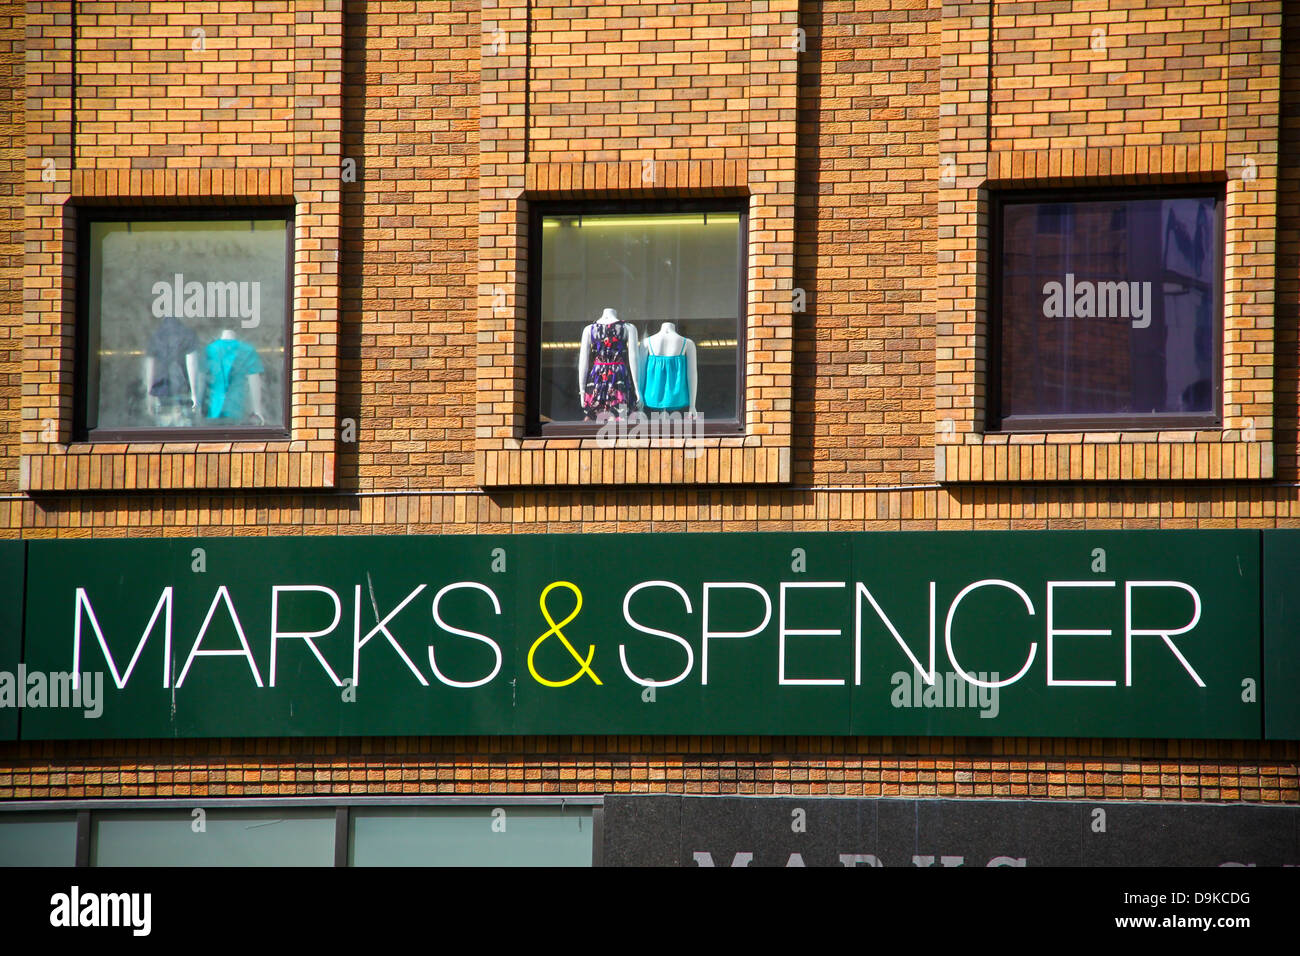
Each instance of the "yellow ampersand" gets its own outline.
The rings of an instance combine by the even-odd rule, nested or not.
[[[562,628],[574,620],[578,615],[582,606],[582,594],[578,587],[567,581],[556,581],[548,585],[541,593],[539,600],[541,612],[549,627],[531,646],[527,659],[529,671],[537,682],[549,687],[563,687],[576,682],[585,672],[597,686],[603,684],[589,666],[594,656],[595,648],[592,644],[584,661],[562,632]],[[560,640],[579,665],[579,671],[564,681],[552,681],[540,675],[534,665],[534,656],[539,646],[553,635]],[[546,604],[548,594],[557,587],[567,588],[575,595],[576,603],[573,611],[558,624],[552,619]]]

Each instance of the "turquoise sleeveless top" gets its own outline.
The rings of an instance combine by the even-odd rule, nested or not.
[[[689,408],[690,394],[686,353],[678,355],[664,356],[648,354],[643,398],[645,407],[654,410],[672,410]]]

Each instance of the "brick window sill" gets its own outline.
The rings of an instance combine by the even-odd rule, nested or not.
[[[589,447],[595,441],[528,439],[514,448],[479,451],[476,457],[479,484],[485,487],[552,486],[781,484],[790,482],[791,447],[787,444],[759,444],[757,437],[701,437],[693,447],[661,447],[664,441],[624,442],[611,448]]]
[[[39,492],[74,490],[91,491],[301,488],[333,488],[335,483],[335,452],[329,443],[296,441],[247,442],[107,443],[75,443],[21,456],[21,487],[24,491]]]
[[[946,483],[997,482],[1254,480],[1274,478],[1273,445],[1271,439],[1244,440],[1236,433],[1215,431],[1043,433],[968,435],[964,443],[940,441],[935,450],[935,480]]]

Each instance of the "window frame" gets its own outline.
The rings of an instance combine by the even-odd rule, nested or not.
[[[295,210],[293,206],[278,204],[250,206],[122,206],[78,205],[75,210],[76,246],[76,269],[73,425],[73,441],[99,443],[143,442],[152,443],[218,441],[281,441],[289,439],[292,408],[294,297]],[[238,219],[284,221],[286,229],[284,327],[284,364],[282,376],[282,399],[285,423],[283,427],[234,428],[226,427],[90,429],[88,423],[90,288],[90,226],[97,222],[148,221],[226,221]]]
[[[990,292],[987,331],[988,433],[999,434],[1221,430],[1223,428],[1224,374],[1225,250],[1226,196],[1223,182],[1137,186],[1034,189],[1003,189],[990,193],[991,226],[990,230],[989,281]],[[1002,247],[1006,206],[1039,203],[1123,202],[1174,199],[1214,199],[1214,248],[1215,280],[1218,291],[1212,321],[1213,368],[1212,409],[1210,413],[1101,414],[1091,413],[1004,416],[1002,412],[1003,352],[1003,284]]]
[[[689,198],[625,201],[593,200],[566,200],[534,201],[529,204],[526,338],[524,435],[528,438],[595,438],[606,425],[596,422],[542,422],[540,418],[542,341],[541,336],[541,295],[542,261],[542,221],[544,217],[559,215],[661,214],[680,213],[739,213],[738,238],[739,279],[737,293],[737,357],[735,379],[737,417],[701,422],[698,434],[709,436],[740,436],[745,431],[745,376],[747,333],[749,204],[746,197],[732,198],[693,199]]]

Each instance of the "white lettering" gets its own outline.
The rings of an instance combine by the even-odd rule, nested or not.
[[[899,632],[865,585],[860,582],[856,582],[855,610],[854,685],[861,685],[861,655],[862,609],[861,598],[865,596],[881,620],[912,663],[915,669],[927,684],[933,683],[936,667],[935,663],[936,651],[936,583],[929,581],[930,614],[929,669],[923,669],[921,663],[902,638]]]
[[[708,685],[709,641],[715,639],[740,639],[752,637],[762,632],[770,621],[772,609],[770,598],[766,591],[758,585],[747,582],[705,582],[703,586],[702,639],[702,685]],[[713,631],[710,627],[710,593],[714,589],[746,589],[756,592],[763,598],[765,609],[763,620],[758,626],[748,631]]]
[[[846,582],[784,582],[780,583],[779,602],[778,645],[778,685],[826,686],[842,686],[845,682],[843,678],[786,678],[786,637],[805,636],[838,637],[842,635],[842,631],[838,629],[790,629],[786,627],[787,613],[787,590],[793,589],[821,588],[825,589],[844,588]]]
[[[1057,636],[1098,637],[1108,637],[1113,635],[1112,629],[1059,629],[1055,627],[1054,589],[1065,588],[1114,587],[1115,581],[1048,581],[1047,586],[1047,623],[1046,648],[1047,686],[1115,686],[1115,680],[1059,679],[1055,677],[1054,643]]]
[[[948,656],[953,668],[970,683],[982,687],[998,687],[1010,685],[1018,681],[1028,672],[1036,656],[1037,642],[1031,642],[1029,654],[1023,667],[1012,677],[1002,681],[986,682],[979,679],[966,672],[957,661],[953,650],[952,637],[952,625],[959,604],[969,593],[979,588],[990,586],[1002,587],[1012,591],[1021,597],[1031,617],[1035,614],[1033,604],[1026,592],[1014,583],[999,579],[984,579],[968,585],[955,597],[948,611],[945,626],[945,643]]]
[[[1201,601],[1198,593],[1192,586],[1176,581],[1127,581],[1125,587],[1125,686],[1132,686],[1132,637],[1160,637],[1199,687],[1204,688],[1205,683],[1172,641],[1172,637],[1189,632],[1199,623],[1201,612]],[[1133,627],[1132,595],[1135,588],[1180,588],[1192,596],[1193,612],[1191,621],[1182,627],[1175,629],[1158,628],[1152,629],[1137,629]]]
[[[449,625],[441,617],[439,607],[441,599],[450,591],[464,588],[475,589],[487,594],[491,600],[494,613],[499,616],[502,612],[500,604],[494,591],[485,585],[475,582],[458,582],[444,587],[436,593],[432,606],[432,613],[435,623],[443,630],[449,633],[479,641],[492,648],[495,658],[494,666],[488,676],[476,681],[456,681],[444,675],[437,666],[432,645],[428,649],[429,663],[434,674],[443,683],[453,687],[470,688],[481,686],[488,683],[496,677],[502,666],[502,653],[498,644],[488,636]]]
[[[79,886],[73,885],[68,893],[56,893],[50,897],[51,909],[49,920],[51,926],[75,928],[126,927],[132,929],[134,936],[141,937],[151,935],[151,892],[118,893],[81,893]]]
[[[276,686],[278,642],[283,639],[303,640],[336,686],[342,686],[342,682],[336,674],[315,643],[315,639],[329,635],[337,626],[341,619],[341,602],[337,593],[328,587],[317,585],[272,586],[270,652],[270,671],[269,686]],[[333,618],[329,626],[322,630],[314,631],[290,631],[280,632],[279,627],[279,598],[281,592],[310,592],[328,594],[334,606]]]
[[[85,589],[78,587],[75,593],[73,658],[72,666],[74,690],[79,686],[81,651],[81,628],[83,607],[102,650],[117,688],[123,690],[165,605],[162,688],[169,688],[172,647],[172,610],[173,588],[169,586],[164,588],[124,673],[119,672]]]
[[[678,594],[684,602],[687,614],[694,613],[689,597],[683,588],[673,582],[657,580],[641,582],[627,591],[623,601],[623,616],[626,623],[635,630],[652,636],[661,637],[674,641],[684,649],[686,654],[686,665],[678,675],[668,680],[658,681],[643,679],[634,673],[627,662],[625,645],[619,644],[619,659],[625,674],[634,682],[645,687],[663,687],[672,686],[685,679],[693,668],[694,658],[693,649],[686,639],[673,633],[645,626],[634,620],[630,614],[629,606],[632,597],[644,588],[655,587],[669,588]]]
[[[354,591],[354,630],[352,687],[359,685],[359,659],[361,649],[376,635],[383,633],[390,644],[422,686],[429,686],[429,682],[409,657],[388,628],[388,623],[425,589],[426,585],[420,584],[414,589],[395,607],[381,619],[378,618],[378,608],[371,593],[372,605],[377,620],[376,625],[363,636],[361,634],[361,603],[362,593],[360,585],[356,585]]]
[[[226,586],[222,585],[217,590],[176,684],[177,690],[181,687],[195,658],[201,656],[241,656],[246,658],[257,687],[262,688],[264,685],[240,621]],[[224,601],[240,642],[242,650],[200,650],[199,648],[216,611],[218,603]]]

